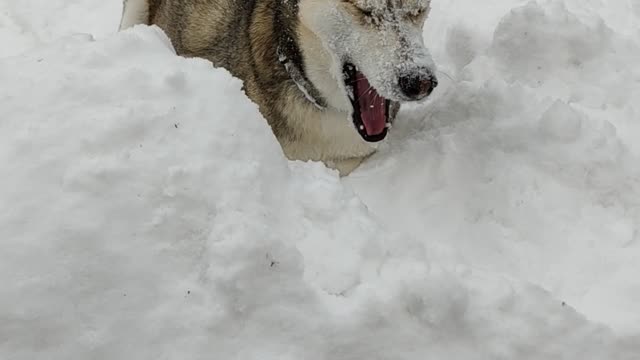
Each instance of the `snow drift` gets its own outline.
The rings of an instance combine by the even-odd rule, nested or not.
[[[500,1],[477,16],[478,25],[455,20],[476,3],[471,0],[434,4],[433,22],[425,32],[443,69],[450,76],[429,104],[406,108],[387,145],[360,170],[344,181],[318,163],[288,163],[255,105],[242,94],[240,81],[203,60],[177,58],[166,37],[155,27],[139,27],[98,40],[86,35],[67,36],[38,49],[0,60],[0,203],[0,275],[0,356],[12,359],[126,359],[636,359],[640,353],[638,255],[640,149],[636,145],[640,71],[631,61],[639,54],[638,42],[598,17],[580,15],[558,1],[514,6],[519,1]]]

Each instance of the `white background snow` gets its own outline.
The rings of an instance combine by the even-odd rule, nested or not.
[[[287,162],[256,107],[241,93],[241,82],[202,60],[177,58],[165,36],[156,28],[140,27],[116,35],[121,0],[0,0],[0,359],[550,359],[640,359],[640,2],[636,0],[436,0],[424,36],[439,66],[441,85],[428,103],[405,108],[386,145],[356,172],[343,180],[320,164]]]

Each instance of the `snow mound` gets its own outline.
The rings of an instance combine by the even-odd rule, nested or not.
[[[432,103],[406,108],[387,146],[344,182],[320,164],[288,162],[256,106],[243,95],[241,82],[203,60],[178,58],[165,35],[156,28],[140,26],[96,41],[89,35],[69,36],[23,55],[0,59],[0,203],[0,275],[0,358],[5,359],[410,359],[636,359],[640,351],[637,305],[640,298],[637,274],[640,179],[638,110],[637,67],[624,66],[639,53],[637,44],[599,19],[576,14],[569,6],[501,0],[478,12],[478,30],[468,21],[457,24],[452,20],[478,7],[474,0],[456,0],[434,5],[432,29],[440,29],[444,43],[433,42],[434,54],[447,73]],[[33,11],[30,24],[46,23],[47,12],[28,1],[16,10]],[[70,18],[94,11],[93,0],[73,1]],[[68,29],[41,25],[27,34],[68,35]],[[530,47],[542,52],[564,50],[557,59],[542,53],[530,58],[518,52]],[[598,47],[580,38],[594,32]],[[48,5],[65,10],[60,0]]]
[[[349,188],[343,187],[335,174],[316,164],[288,164],[256,107],[242,95],[240,82],[202,60],[176,58],[167,39],[155,28],[140,27],[97,42],[85,36],[66,39],[46,48],[2,61],[0,77],[13,86],[2,88],[2,170],[1,203],[11,205],[1,218],[0,234],[3,244],[0,269],[6,276],[0,295],[3,334],[2,353],[14,358],[202,358],[318,359],[372,357],[414,359],[430,353],[460,359],[470,356],[535,358],[534,354],[595,358],[618,349],[618,359],[625,353],[606,329],[595,326],[536,287],[491,275],[430,264],[427,249],[418,241],[385,232]]]
[[[425,33],[436,45],[443,41],[431,34],[447,34],[446,43],[435,47],[436,61],[444,71],[441,87],[429,104],[407,108],[394,130],[390,144],[348,180],[372,211],[385,220],[386,227],[424,235],[426,244],[443,247],[453,254],[450,261],[506,274],[538,284],[595,321],[603,322],[621,333],[640,334],[640,313],[637,305],[640,300],[640,204],[640,121],[640,70],[635,59],[640,59],[640,41],[613,29],[587,5],[579,15],[565,1],[497,1],[493,6],[506,8],[500,17],[494,12],[479,12],[477,22],[490,24],[485,31],[472,32],[469,18],[460,23],[454,20],[479,6],[472,0],[459,0],[436,5]],[[371,178],[388,186],[389,197],[379,197],[379,188],[367,185]]]
[[[107,0],[103,1],[91,0],[21,0],[17,1],[9,0],[0,0],[0,57],[16,55],[36,46],[41,46],[61,37],[75,34],[90,33],[96,36],[102,36],[113,33],[113,29],[117,28],[120,19],[122,0]]]

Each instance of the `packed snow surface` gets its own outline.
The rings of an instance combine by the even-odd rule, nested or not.
[[[559,0],[521,1],[436,0],[424,36],[441,71],[441,85],[428,103],[405,107],[381,151],[344,180],[318,163],[288,162],[256,106],[243,95],[241,82],[203,60],[178,58],[165,35],[158,28],[141,26],[116,34],[121,0],[0,0],[0,246],[0,359],[505,359],[640,359],[640,1]]]

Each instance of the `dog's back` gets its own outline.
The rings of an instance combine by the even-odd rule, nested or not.
[[[274,27],[276,8],[274,0],[126,0],[121,29],[140,24],[157,25],[167,34],[178,54],[182,56],[204,58],[212,62],[214,66],[224,68],[244,82],[244,90],[253,101],[258,104],[263,115],[269,123],[273,131],[285,148],[287,154],[291,153],[289,144],[295,144],[300,137],[299,131],[294,130],[287,121],[287,115],[293,107],[298,112],[313,111],[314,107],[309,103],[291,80],[288,73],[279,61],[276,49],[278,45],[278,30],[283,30]],[[287,16],[289,23],[275,22],[284,27],[292,27],[293,16]]]
[[[274,9],[273,0],[126,0],[122,19],[121,30],[139,24],[158,25],[167,35],[180,56],[204,58],[212,62],[215,67],[225,68],[235,76],[243,80],[246,93],[259,105],[264,115],[269,121],[276,135],[284,135],[286,128],[284,118],[276,101],[283,98],[289,76],[279,64],[275,48],[278,39],[269,21],[273,19]]]
[[[252,0],[126,0],[120,29],[124,29],[139,24],[157,25],[166,33],[178,53],[183,56],[200,57],[208,59],[217,67],[224,67],[240,78],[246,78],[248,74],[245,66],[247,58],[246,49],[250,48],[248,34],[248,20],[256,2]]]

